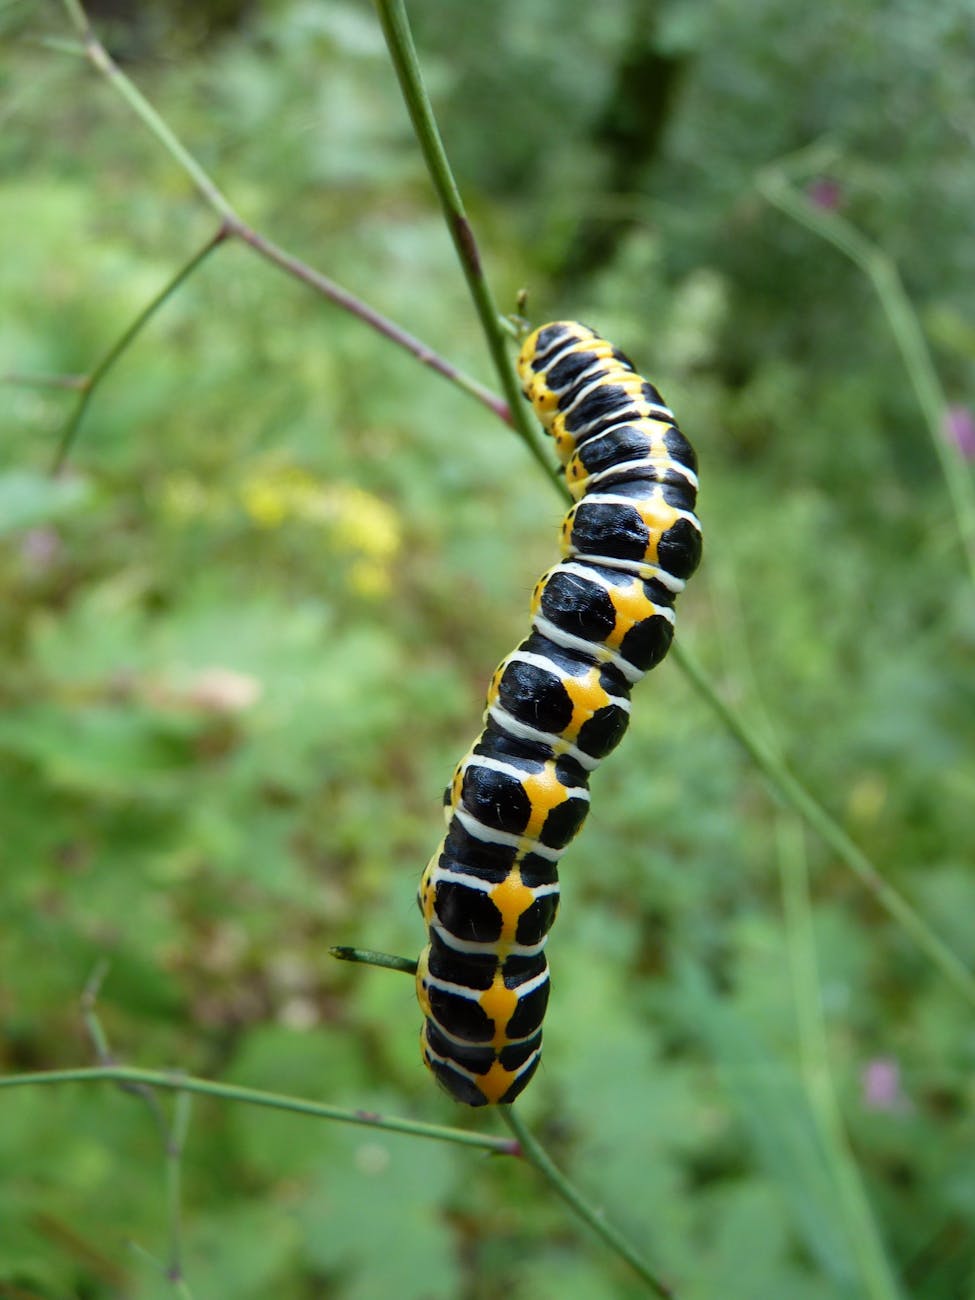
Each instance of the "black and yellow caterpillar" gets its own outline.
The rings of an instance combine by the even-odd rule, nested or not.
[[[589,775],[619,742],[628,724],[631,686],[666,655],[674,633],[673,601],[699,562],[702,537],[694,509],[697,489],[696,456],[654,386],[636,374],[629,359],[584,324],[562,321],[543,325],[525,339],[516,364],[524,391],[555,445],[575,502],[561,526],[562,561],[542,575],[533,591],[531,633],[499,666],[490,683],[483,731],[457,767],[445,795],[447,833],[424,872],[417,897],[430,939],[418,962],[417,991],[425,1020],[420,1039],[425,1062],[454,1098],[471,1106],[513,1102],[537,1069],[550,982],[544,946],[559,903],[557,861],[587,816]]]

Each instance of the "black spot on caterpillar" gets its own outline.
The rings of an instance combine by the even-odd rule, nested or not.
[[[702,537],[694,509],[697,494],[696,457],[655,387],[636,374],[628,357],[578,322],[553,322],[527,336],[517,362],[523,390],[555,445],[575,502],[561,526],[562,561],[540,577],[532,597],[530,634],[498,667],[489,686],[483,731],[457,767],[445,797],[447,833],[424,872],[417,897],[430,939],[417,964],[417,991],[424,1019],[420,1040],[425,1063],[455,1099],[473,1106],[512,1102],[538,1068],[550,977],[544,947],[559,904],[557,861],[587,816],[589,775],[621,739],[629,719],[631,686],[664,657],[673,638],[673,601],[699,563]]]

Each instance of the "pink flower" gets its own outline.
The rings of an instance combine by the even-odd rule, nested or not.
[[[816,206],[831,211],[838,209],[842,204],[843,197],[842,188],[836,180],[826,177],[820,177],[810,182],[806,190],[807,199]]]
[[[878,1057],[867,1062],[861,1073],[861,1084],[864,1103],[868,1109],[892,1112],[909,1110],[910,1105],[902,1090],[899,1064],[894,1058]]]
[[[975,417],[969,407],[958,405],[947,407],[944,423],[946,436],[955,444],[966,459],[975,459]]]

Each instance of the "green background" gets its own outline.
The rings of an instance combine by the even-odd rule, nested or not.
[[[553,561],[561,504],[518,440],[470,398],[235,242],[219,249],[153,320],[93,398],[65,479],[45,477],[72,393],[6,382],[0,389],[0,1059],[5,1074],[91,1063],[78,998],[96,963],[110,961],[98,1009],[120,1059],[437,1122],[503,1131],[492,1115],[460,1113],[421,1069],[410,980],[328,958],[333,942],[415,954],[423,942],[414,887],[441,830],[441,787],[476,730],[489,673],[524,632],[534,578]],[[502,311],[527,287],[530,318],[582,317],[613,338],[662,389],[700,454],[706,559],[679,607],[680,634],[732,703],[965,962],[975,965],[971,852],[975,836],[975,616],[947,493],[887,321],[861,271],[760,197],[757,170],[823,137],[836,151],[809,193],[837,209],[899,263],[952,405],[972,403],[975,347],[971,61],[975,11],[965,2],[511,0],[490,4],[416,0],[410,11],[435,107]],[[544,1065],[519,1107],[558,1160],[690,1300],[913,1295],[938,1300],[975,1296],[972,1008],[830,852],[801,830],[671,661],[637,689],[631,733],[593,783],[593,814],[564,864]],[[347,286],[488,385],[495,383],[369,4],[276,0],[263,6],[150,4],[91,11],[110,49],[252,225]],[[642,1294],[627,1268],[586,1234],[524,1165],[442,1145],[197,1099],[184,1158],[184,1271],[195,1298],[600,1300]],[[0,5],[0,371],[17,376],[85,373],[216,226],[184,175],[85,61],[44,44],[73,34],[60,6],[27,1]],[[0,1294],[15,1297],[167,1297],[175,1288],[131,1243],[165,1260],[167,1225],[160,1140],[147,1107],[107,1086],[5,1091],[0,1098]]]

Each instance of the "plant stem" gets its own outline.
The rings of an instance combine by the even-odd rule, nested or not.
[[[170,1263],[165,1269],[153,1260],[169,1281],[173,1283],[181,1300],[193,1300],[182,1271],[182,1214],[181,1175],[182,1159],[188,1127],[191,1099],[186,1092],[177,1092],[172,1118],[168,1121],[153,1089],[145,1084],[122,1082],[118,1085],[121,1091],[137,1096],[148,1105],[162,1137],[166,1186],[166,1203],[170,1242]],[[100,990],[109,970],[109,962],[103,959],[97,963],[86,983],[81,996],[81,1008],[84,1025],[100,1065],[109,1068],[117,1065],[96,1009]]]
[[[367,964],[398,971],[415,976],[418,964],[416,960],[402,957],[397,955],[345,946],[333,946],[329,948],[329,955],[339,960],[356,963]]]
[[[88,376],[71,374],[59,375],[31,375],[14,372],[5,372],[0,375],[0,382],[8,385],[28,388],[45,389],[58,389],[72,391],[82,390],[88,385]]]
[[[133,342],[154,315],[226,237],[226,231],[222,226],[176,273],[126,328],[120,336],[78,386],[81,390],[79,398],[62,429],[52,466],[52,473],[57,474],[62,470],[92,396],[115,363]]]
[[[405,350],[423,364],[472,396],[505,423],[512,423],[509,405],[474,379],[466,375],[415,336],[393,322],[324,275],[284,250],[245,224],[238,217],[231,232],[265,259],[285,271]]]
[[[848,220],[839,214],[815,206],[789,182],[782,164],[762,170],[757,179],[758,189],[768,201],[810,231],[833,245],[854,263],[870,281],[888,323],[926,425],[952,502],[957,529],[971,578],[975,581],[975,487],[959,448],[945,433],[947,400],[913,306],[904,286],[896,263],[881,248],[864,237]]]
[[[778,856],[803,1076],[811,1110],[842,1202],[864,1287],[864,1294],[874,1300],[898,1300],[901,1292],[891,1267],[858,1169],[848,1141],[830,1067],[828,1042],[824,1023],[802,826],[794,816],[780,813],[778,828]]]
[[[601,1210],[591,1204],[561,1172],[531,1132],[523,1123],[514,1106],[499,1107],[502,1117],[517,1139],[524,1156],[546,1181],[552,1189],[615,1252],[626,1260],[653,1293],[668,1300],[672,1300],[675,1294],[672,1289],[655,1274],[627,1239],[616,1229],[607,1223]]]
[[[85,984],[80,1000],[82,1020],[96,1059],[100,1066],[113,1067],[120,1064],[113,1055],[96,1009],[98,997],[103,983],[109,971],[110,963],[104,958],[97,963]],[[163,1109],[151,1087],[121,1082],[119,1089],[126,1094],[137,1097],[148,1106],[165,1146],[168,1139],[169,1126]]]
[[[166,1144],[166,1191],[168,1218],[170,1230],[169,1259],[167,1277],[176,1284],[184,1296],[189,1294],[183,1270],[182,1223],[182,1159],[188,1131],[192,1101],[191,1096],[185,1091],[178,1091],[175,1098],[173,1114]]]
[[[781,799],[796,812],[818,836],[857,876],[878,902],[909,935],[940,971],[969,1002],[975,1005],[975,977],[958,957],[937,935],[905,899],[885,880],[876,867],[839,824],[789,770],[781,759],[762,741],[744,718],[725,703],[697,661],[683,646],[675,643],[671,653],[697,691],[764,774]]]
[[[59,464],[70,444],[95,386],[157,308],[222,238],[236,237],[268,260],[363,321],[471,395],[517,431],[563,496],[568,496],[562,480],[554,478],[517,390],[517,383],[504,340],[506,330],[491,298],[471,229],[447,161],[417,63],[415,51],[401,0],[376,0],[403,90],[499,375],[508,398],[507,403],[461,373],[417,339],[321,274],[266,239],[243,221],[219,189],[107,53],[94,34],[79,0],[62,0],[82,39],[88,57],[193,180],[202,196],[222,218],[221,229],[127,331],[88,377],[80,377],[81,399],[63,433]],[[888,883],[820,804],[756,738],[744,720],[722,700],[704,671],[679,643],[671,651],[678,667],[783,798],[856,874],[946,976],[970,1001],[975,1002],[975,978]],[[759,181],[768,198],[831,242],[869,273],[887,310],[930,429],[958,505],[958,458],[940,433],[944,399],[916,318],[893,266],[881,258],[876,249],[840,218],[823,226],[823,214],[796,195],[780,176],[768,171]],[[974,538],[969,522],[974,514],[963,486],[960,527],[963,537]]]
[[[673,1294],[651,1271],[634,1249],[618,1231],[606,1223],[600,1212],[590,1205],[569,1180],[559,1171],[536,1138],[527,1130],[511,1106],[501,1106],[500,1111],[505,1121],[517,1137],[521,1154],[535,1167],[569,1206],[636,1270],[658,1295],[669,1297]],[[417,962],[387,954],[352,948],[333,947],[329,951],[333,957],[415,973]]]
[[[523,401],[506,342],[507,325],[503,323],[484,272],[475,237],[449,164],[422,75],[403,0],[376,0],[377,9],[390,55],[430,177],[440,204],[499,379],[510,411],[512,426],[549,477],[553,475],[552,465]]]
[[[84,44],[88,60],[103,75],[188,175],[202,196],[229,227],[236,221],[236,212],[212,179],[182,144],[166,122],[122,71],[96,36],[85,11],[79,0],[63,0],[66,9]]]
[[[112,1065],[75,1068],[0,1076],[0,1089],[35,1086],[48,1086],[74,1082],[106,1082],[141,1085],[173,1091],[196,1094],[319,1118],[395,1132],[477,1148],[501,1155],[518,1155],[516,1145],[507,1139],[360,1110],[353,1110],[280,1094],[163,1071]]]
[[[516,431],[527,441],[538,461],[551,473],[549,463],[530,432],[522,431],[528,421],[525,404],[518,399],[517,384],[495,306],[483,272],[476,244],[443,145],[421,74],[403,0],[376,0],[384,33],[414,128],[469,286],[496,367],[512,411]],[[671,652],[683,673],[786,800],[860,878],[878,900],[962,993],[975,1004],[975,978],[880,873],[837,823],[789,771],[759,740],[743,718],[722,701],[704,671],[678,643]],[[848,255],[863,255],[862,238],[851,228],[846,234]],[[943,451],[944,439],[936,438]],[[565,494],[564,482],[557,484]]]
[[[324,275],[276,245],[247,224],[205,170],[176,136],[168,124],[115,62],[95,34],[79,0],[61,0],[82,39],[86,55],[94,68],[108,80],[146,127],[190,178],[202,198],[220,216],[222,238],[233,237],[246,244],[266,260],[277,266],[413,355],[422,363],[466,392],[506,422],[511,423],[509,405],[476,381],[466,375],[417,338]]]

